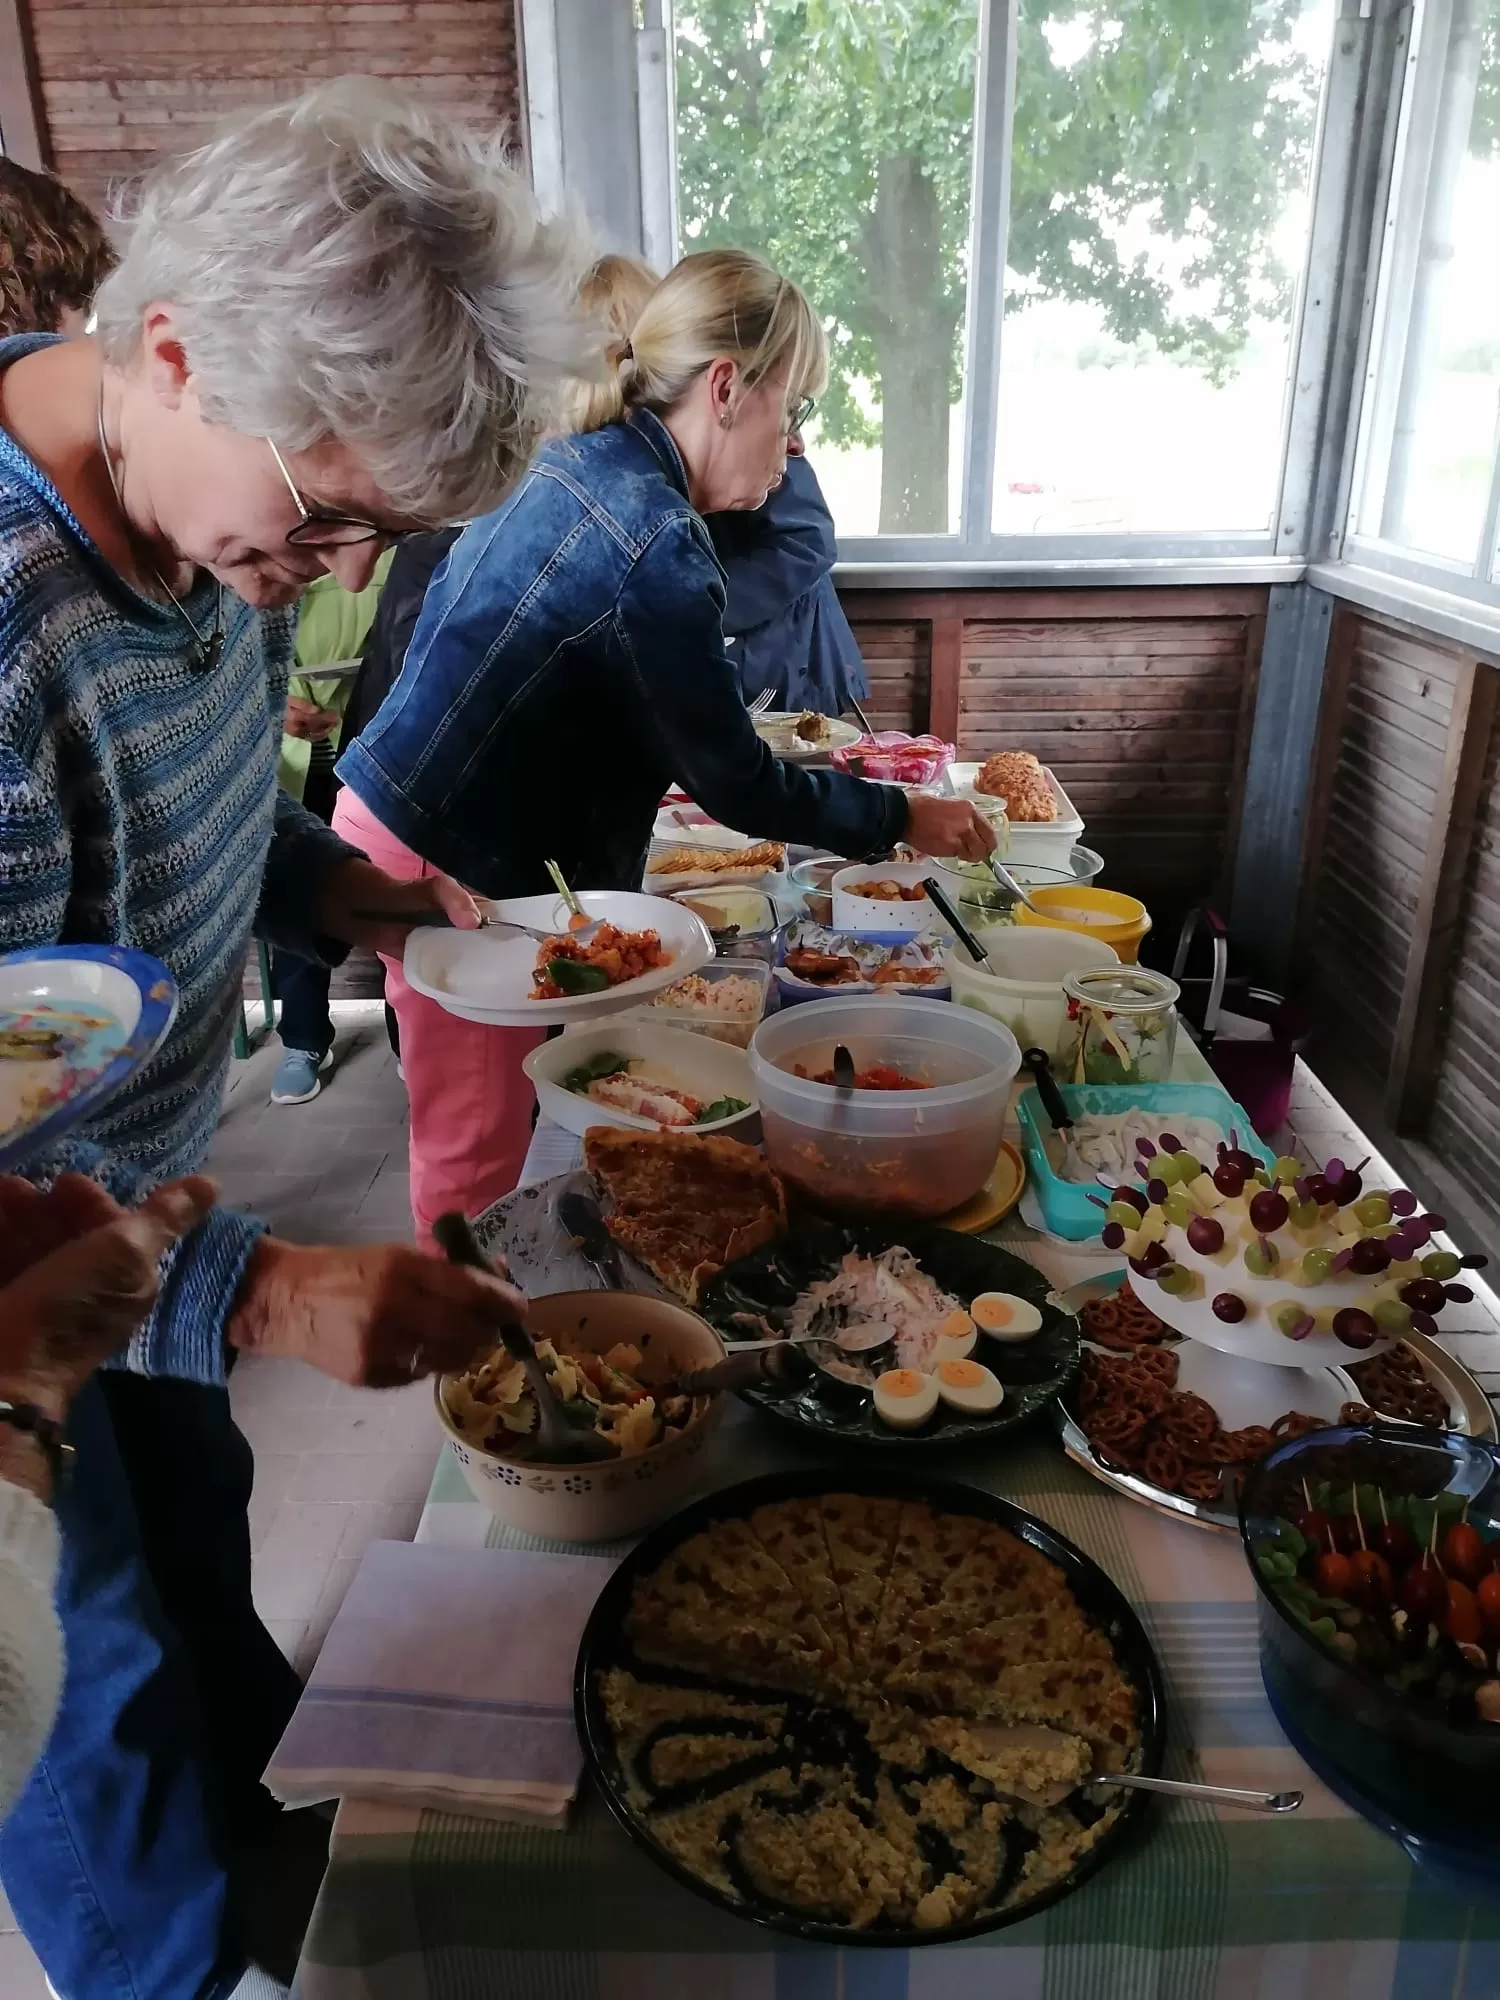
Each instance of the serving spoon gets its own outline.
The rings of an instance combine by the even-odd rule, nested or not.
[[[620,1452],[591,1426],[585,1428],[572,1422],[566,1415],[551,1380],[537,1354],[530,1332],[518,1324],[502,1324],[498,1333],[508,1355],[523,1366],[538,1412],[537,1438],[546,1463],[595,1462],[617,1459]],[[494,1275],[466,1217],[455,1211],[436,1217],[431,1233],[450,1263]]]
[[[1033,1787],[1006,1785],[991,1776],[996,1788],[1029,1805],[1046,1808],[1057,1805],[1076,1791],[1104,1787],[1145,1791],[1259,1813],[1282,1815],[1299,1810],[1305,1798],[1300,1790],[1268,1792],[1257,1789],[1217,1786],[1199,1782],[1155,1777],[1137,1773],[1087,1774]],[[973,1722],[967,1732],[981,1749],[996,1753],[1011,1749],[1076,1748],[1082,1757],[1088,1754],[1077,1738],[1045,1725],[988,1725]]]

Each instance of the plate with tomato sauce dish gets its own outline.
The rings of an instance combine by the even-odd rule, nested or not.
[[[580,891],[577,898],[586,918],[602,927],[590,935],[570,928],[568,909],[556,894],[503,899],[484,905],[492,925],[524,925],[527,930],[420,928],[409,934],[403,961],[406,978],[415,989],[457,1017],[489,1025],[542,1027],[592,1020],[646,1003],[706,965],[714,953],[709,930],[693,911],[664,898],[622,891]]]

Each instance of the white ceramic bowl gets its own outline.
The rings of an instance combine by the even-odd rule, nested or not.
[[[975,940],[985,947],[998,971],[995,975],[976,966],[963,946],[957,944],[944,955],[955,1003],[978,1011],[1008,1026],[1023,1049],[1038,1046],[1059,1062],[1067,1029],[1067,1005],[1061,979],[1070,970],[1118,964],[1114,949],[1103,941],[1078,934],[999,924],[975,927]]]
[[[720,1418],[724,1398],[703,1399],[700,1413],[681,1433],[640,1455],[598,1463],[550,1466],[513,1460],[465,1440],[449,1414],[444,1395],[445,1376],[435,1384],[436,1409],[450,1448],[474,1497],[509,1527],[540,1538],[601,1543],[631,1537],[677,1510],[694,1491],[702,1475],[704,1448]],[[726,1354],[717,1332],[684,1305],[636,1294],[591,1291],[554,1294],[531,1300],[527,1317],[534,1336],[550,1338],[560,1350],[603,1352],[623,1340],[642,1350],[641,1378],[648,1386],[671,1378],[684,1369],[710,1366]]]
[[[865,883],[892,880],[908,885],[920,884],[935,872],[932,861],[925,859],[912,862],[879,862],[855,864],[840,870],[832,879],[832,928],[839,930],[915,934],[940,924],[941,919],[926,895],[915,901],[889,900],[859,896],[852,891]]]
[[[566,1089],[561,1079],[597,1054],[611,1052],[642,1060],[657,1078],[707,1102],[731,1096],[746,1101],[747,1110],[709,1124],[678,1128],[702,1133],[731,1132],[756,1116],[758,1100],[745,1050],[687,1030],[629,1018],[592,1028],[571,1030],[531,1051],[522,1067],[535,1087],[541,1111],[569,1131],[581,1135],[593,1126],[609,1125],[631,1130],[654,1131],[662,1129],[652,1120],[617,1109]]]

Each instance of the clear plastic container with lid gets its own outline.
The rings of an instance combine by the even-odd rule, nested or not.
[[[1171,1078],[1177,1033],[1179,986],[1165,975],[1133,966],[1078,968],[1063,976],[1068,1018],[1062,1048],[1064,1079],[1074,1083],[1113,1085],[1165,1082]]]

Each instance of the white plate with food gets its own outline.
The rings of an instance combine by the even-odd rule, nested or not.
[[[177,987],[165,965],[141,952],[112,946],[47,945],[0,956],[0,1171],[12,1170],[94,1114],[151,1059],[169,1032],[177,1009]]]
[[[409,935],[402,964],[412,987],[458,1017],[493,1025],[543,1027],[591,1021],[644,1002],[709,962],[714,948],[707,926],[687,907],[652,895],[621,891],[583,891],[577,899],[588,919],[600,920],[605,928],[583,944],[569,934],[568,911],[556,894],[498,900],[486,906],[492,918],[544,931],[545,941],[515,933],[419,927]]]
[[[763,841],[747,845],[706,846],[694,840],[653,843],[648,855],[643,887],[664,896],[684,889],[738,885],[759,886],[783,871],[787,854],[783,842]]]
[[[595,1028],[576,1028],[532,1051],[522,1067],[536,1089],[541,1113],[580,1136],[596,1124],[646,1131],[673,1129],[700,1133],[735,1130],[757,1115],[757,1099],[745,1051],[684,1029],[628,1019]]]
[[[767,711],[753,718],[756,732],[776,756],[787,761],[797,762],[827,755],[836,749],[846,748],[860,739],[862,731],[858,725],[812,711]]]

